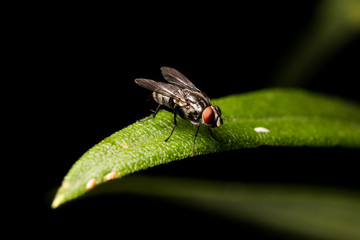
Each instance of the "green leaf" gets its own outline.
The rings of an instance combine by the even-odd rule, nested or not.
[[[236,182],[218,181],[164,177],[135,176],[125,178],[120,181],[114,181],[100,187],[87,196],[108,193],[134,194],[155,197],[160,201],[164,199],[182,205],[224,216],[234,220],[251,224],[280,233],[289,235],[296,239],[300,236],[312,239],[360,239],[360,192],[321,187],[315,187],[296,185],[262,184],[245,184]]]
[[[357,37],[360,31],[360,0],[350,0],[346,1],[340,0],[332,0],[330,1],[323,1],[319,2],[318,9],[315,11],[313,21],[307,30],[299,40],[296,46],[293,46],[288,55],[279,66],[279,73],[276,79],[276,86],[299,86],[304,84],[316,70],[322,64],[333,57],[334,53],[343,48]]]
[[[268,89],[245,94],[232,95],[212,101],[221,108],[224,121],[223,125],[212,131],[219,142],[212,139],[205,126],[201,126],[195,148],[196,155],[218,152],[233,149],[256,147],[263,145],[276,146],[299,146],[330,147],[335,146],[360,148],[360,107],[353,103],[302,90],[290,89]],[[65,202],[75,198],[81,195],[98,184],[150,167],[189,157],[192,155],[192,147],[195,128],[189,121],[178,119],[178,126],[168,142],[163,141],[170,133],[173,123],[173,114],[163,111],[158,114],[155,119],[133,124],[113,134],[96,145],[87,152],[75,163],[66,176],[54,199],[52,205],[53,209]]]

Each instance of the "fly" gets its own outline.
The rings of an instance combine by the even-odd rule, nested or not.
[[[165,142],[170,139],[177,125],[177,115],[184,119],[189,119],[191,123],[197,127],[194,137],[192,150],[192,154],[194,157],[194,152],[197,135],[201,124],[205,124],[207,126],[212,138],[216,140],[212,133],[211,128],[219,127],[223,122],[221,115],[221,111],[219,107],[215,105],[211,105],[210,100],[205,93],[201,91],[185,76],[175,69],[167,67],[162,67],[161,70],[163,76],[168,83],[154,81],[149,79],[141,78],[135,79],[135,82],[140,86],[153,92],[152,95],[154,100],[159,104],[152,116],[137,122],[142,122],[154,118],[161,108],[174,113],[174,124],[169,136],[163,141]]]

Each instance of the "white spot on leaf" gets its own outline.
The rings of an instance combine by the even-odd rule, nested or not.
[[[103,178],[107,181],[117,178],[118,176],[117,172],[113,171],[115,172],[111,172],[107,174],[107,175]]]
[[[257,127],[253,129],[257,132],[262,132],[266,133],[270,132],[270,130],[263,127]]]
[[[61,186],[62,189],[67,189],[69,187],[69,183],[67,182],[63,182]]]
[[[95,178],[93,178],[89,180],[86,185],[86,189],[88,190],[93,188],[93,186],[94,188],[97,182]]]

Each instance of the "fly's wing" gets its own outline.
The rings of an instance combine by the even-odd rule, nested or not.
[[[170,83],[180,87],[181,88],[185,88],[190,89],[194,91],[201,92],[190,80],[181,73],[175,69],[168,67],[161,67],[161,71],[164,78]]]
[[[189,89],[200,93],[204,96],[206,101],[210,103],[210,99],[209,98],[205,93],[200,90],[186,77],[181,73],[175,69],[174,68],[166,67],[161,67],[161,71],[163,76],[168,82],[180,87],[180,88],[185,89]]]
[[[153,92],[156,92],[175,99],[182,102],[186,102],[183,93],[179,87],[175,85],[159,82],[157,82],[153,80],[141,78],[138,78],[134,80],[138,85],[149,90]]]

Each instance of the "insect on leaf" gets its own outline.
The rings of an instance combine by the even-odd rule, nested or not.
[[[213,140],[205,127],[201,127],[197,139],[195,150],[195,155],[205,154],[244,148],[252,148],[264,145],[271,146],[298,146],[331,147],[337,146],[352,148],[360,148],[360,108],[357,104],[331,97],[298,89],[267,89],[249,93],[232,95],[213,100],[213,102],[221,108],[225,123],[212,131],[218,141]],[[119,178],[140,170],[192,156],[192,147],[195,128],[190,122],[178,118],[178,125],[172,137],[165,144],[164,142],[173,127],[173,113],[162,111],[155,118],[145,122],[135,123],[115,133],[90,149],[71,168],[58,191],[52,204],[53,208],[80,196],[97,185],[115,178]]]

